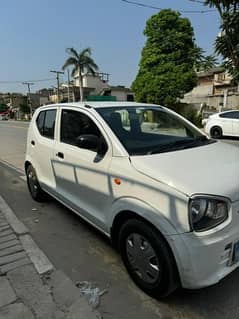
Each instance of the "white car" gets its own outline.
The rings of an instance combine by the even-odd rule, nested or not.
[[[215,284],[239,266],[239,148],[210,139],[189,122],[172,111],[160,106],[127,102],[89,102],[45,106],[37,109],[33,116],[28,134],[25,168],[29,190],[33,198],[38,201],[44,200],[46,193],[52,196],[100,230],[110,238],[114,246],[118,248],[128,272],[137,285],[150,295],[165,296],[181,285],[186,288],[195,289]]]
[[[6,120],[4,121],[8,120],[8,115],[6,114],[0,114],[0,120],[4,120],[2,121]]]
[[[233,110],[229,111],[221,112],[210,116],[206,123],[205,130],[207,134],[214,138],[220,138],[224,136],[238,136],[239,138],[239,110]]]

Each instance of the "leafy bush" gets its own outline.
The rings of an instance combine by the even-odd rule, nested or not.
[[[170,108],[173,110],[200,128],[201,126],[202,128],[202,115],[195,109],[190,105],[188,104],[182,103],[178,103],[174,105]]]

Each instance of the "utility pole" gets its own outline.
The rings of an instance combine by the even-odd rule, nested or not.
[[[57,86],[57,102],[59,103],[60,98],[59,97],[59,85],[60,87],[59,78],[59,74],[65,74],[63,73],[65,72],[52,70],[49,72],[54,73],[56,74]]]
[[[28,103],[30,110],[30,114],[32,118],[32,107],[31,98],[30,96],[31,92],[30,88],[32,84],[33,85],[35,84],[31,82],[24,82],[21,84],[26,85],[27,85],[28,89]]]

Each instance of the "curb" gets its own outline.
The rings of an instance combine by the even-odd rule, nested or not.
[[[32,238],[28,229],[17,217],[4,199],[0,195],[0,318],[22,318],[31,319],[35,318],[80,319],[102,319],[101,314],[89,304],[87,300],[81,293],[72,280],[60,270],[56,270],[48,258],[35,242]]]
[[[8,205],[4,199],[0,195],[0,210],[15,233],[18,237],[26,253],[33,264],[35,268],[39,275],[42,275],[48,272],[50,272],[55,268],[48,258],[44,253],[38,246],[29,234],[30,233],[26,226],[21,222]]]

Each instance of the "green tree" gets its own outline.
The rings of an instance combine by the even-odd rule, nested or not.
[[[86,48],[79,52],[78,52],[73,48],[68,48],[67,47],[66,52],[70,55],[65,62],[62,68],[64,71],[67,67],[71,66],[73,67],[72,72],[72,77],[76,75],[76,73],[79,77],[79,81],[80,87],[79,85],[80,95],[80,100],[83,101],[83,72],[87,72],[90,73],[94,75],[97,70],[98,70],[98,66],[97,65],[91,56],[91,50],[90,48]]]
[[[6,104],[2,103],[0,103],[0,112],[4,112],[8,110],[8,106]]]
[[[20,111],[24,114],[30,114],[30,109],[29,105],[25,104],[20,104],[19,109],[20,107]]]
[[[204,51],[201,49],[202,50],[202,54],[199,59],[196,60],[196,63],[195,68],[197,72],[200,71],[206,71],[213,68],[218,66],[218,61],[215,55],[204,55]]]
[[[205,5],[216,8],[220,16],[221,20],[221,25],[220,27],[221,31],[215,42],[215,49],[216,53],[220,54],[224,59],[224,64],[227,70],[229,71],[236,81],[239,81],[239,4],[238,0],[205,0]]]
[[[138,73],[135,80],[132,85],[132,88],[135,93],[137,101],[162,104],[170,107],[178,101],[178,99],[183,97],[185,93],[193,89],[197,82],[197,78],[194,68],[196,60],[199,54],[199,50],[195,43],[194,36],[194,32],[189,19],[180,17],[180,13],[168,9],[162,10],[157,14],[152,16],[147,22],[144,34],[147,38],[146,43],[143,49]]]

